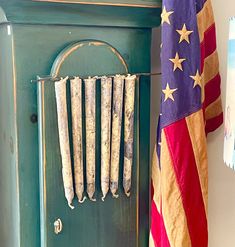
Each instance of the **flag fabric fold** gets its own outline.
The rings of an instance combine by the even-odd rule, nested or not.
[[[162,15],[162,43],[161,47],[162,79],[162,88],[161,109],[155,150],[152,165],[152,183],[153,191],[151,217],[150,247],[208,247],[207,211],[208,189],[208,175],[207,152],[206,135],[220,126],[223,121],[223,117],[221,101],[219,65],[216,47],[216,39],[215,26],[211,2],[210,0],[163,0]]]

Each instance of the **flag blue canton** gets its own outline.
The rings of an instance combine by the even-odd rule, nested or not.
[[[163,15],[162,30],[162,50],[161,54],[162,66],[162,98],[160,122],[160,129],[195,112],[200,109],[202,104],[201,99],[201,88],[199,84],[195,86],[195,82],[193,78],[197,73],[201,74],[200,69],[200,43],[197,24],[196,14],[201,5],[201,1],[197,7],[194,0],[190,0],[190,5],[187,1],[174,0],[176,1],[168,0],[164,0],[164,7],[168,17],[164,22],[164,17]],[[180,42],[181,36],[179,32],[185,27],[187,31],[192,31],[188,36],[188,41],[185,39]],[[175,59],[177,55],[179,59],[183,60],[180,64],[182,68],[178,67],[174,70],[175,65],[171,60]],[[166,95],[164,90],[175,90],[170,97],[166,99]]]

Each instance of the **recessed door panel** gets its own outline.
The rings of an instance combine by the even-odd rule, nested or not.
[[[58,76],[73,75],[87,76],[119,73],[136,72],[148,72],[150,61],[149,53],[151,33],[149,29],[94,28],[51,26],[39,26],[33,27],[25,25],[21,27],[15,27],[15,37],[17,37],[15,48],[17,56],[16,63],[18,67],[17,76],[19,83],[16,87],[20,90],[18,94],[19,102],[18,110],[21,114],[22,119],[27,119],[37,105],[39,116],[39,157],[40,181],[41,247],[48,247],[92,247],[147,246],[148,236],[149,161],[149,93],[150,85],[148,77],[141,79],[136,90],[135,120],[134,137],[135,135],[134,154],[133,181],[131,198],[127,198],[124,194],[122,186],[123,142],[121,149],[121,155],[119,195],[119,199],[112,199],[110,193],[104,203],[101,199],[100,180],[100,133],[97,134],[97,155],[96,194],[97,202],[85,201],[83,205],[74,200],[75,209],[71,210],[67,205],[64,194],[61,170],[61,159],[60,155],[54,83],[49,81],[38,84],[38,106],[33,94],[26,94],[25,90],[30,87],[36,89],[36,84],[29,84],[30,80],[38,75],[54,73]],[[59,67],[59,54],[78,42],[85,42],[84,49],[77,49],[75,53],[71,53]],[[23,182],[20,186],[20,192],[26,194],[22,204],[29,203],[37,188],[32,186],[26,186]],[[36,213],[22,206],[21,213],[25,220],[36,217]],[[57,219],[61,220],[63,227],[60,234],[54,234],[54,223]],[[98,106],[96,116],[98,132],[100,128],[100,110]],[[27,139],[26,146],[35,143],[34,133]],[[100,103],[100,85],[97,81],[97,107]],[[27,173],[34,174],[35,167],[27,165]],[[22,228],[22,241],[26,244],[30,244],[29,239],[24,238],[24,228]],[[20,137],[26,136],[27,128],[23,128]],[[27,163],[32,159],[33,154],[27,153]],[[25,170],[22,166],[19,176],[23,176]],[[30,110],[22,106],[31,104]],[[91,40],[100,42],[88,45]],[[32,35],[34,42],[30,39]],[[70,98],[68,89],[68,99]],[[29,57],[33,58],[30,62]]]

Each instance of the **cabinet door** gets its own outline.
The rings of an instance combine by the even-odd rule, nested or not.
[[[148,78],[143,78],[137,85],[136,93],[134,139],[135,137],[134,149],[133,180],[131,197],[127,198],[124,194],[122,187],[123,141],[121,147],[121,154],[119,186],[119,199],[113,199],[110,194],[103,203],[101,199],[100,178],[100,85],[97,81],[96,90],[97,94],[96,105],[96,121],[97,125],[96,152],[96,203],[88,200],[81,204],[74,200],[75,209],[71,210],[67,205],[64,193],[61,168],[62,170],[59,142],[54,82],[48,81],[38,83],[38,108],[39,116],[40,188],[41,212],[41,247],[118,247],[122,246],[127,247],[148,246],[149,214],[149,110],[150,83]],[[75,28],[77,39],[67,45],[63,51],[57,50],[59,54],[54,63],[51,74],[59,76],[73,75],[88,76],[121,73],[126,73],[127,67],[130,73],[135,72],[149,71],[150,58],[149,54],[151,33],[149,29],[121,29]],[[47,29],[42,32],[53,32],[56,37],[50,36],[49,42],[59,42],[63,45],[63,35],[59,39],[57,31]],[[63,224],[62,232],[58,235],[54,233],[54,223],[59,218]],[[84,44],[78,49],[72,49],[78,44]],[[66,33],[71,31],[69,27],[65,27]],[[48,40],[43,45],[46,49]],[[71,97],[68,92],[68,103]],[[70,131],[71,133],[71,123],[69,119]],[[70,109],[70,103],[67,108]]]

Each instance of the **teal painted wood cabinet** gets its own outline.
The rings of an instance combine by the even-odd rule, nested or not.
[[[149,181],[150,103],[150,78],[144,77],[138,82],[136,90],[134,164],[132,194],[130,198],[126,198],[120,186],[119,192],[120,198],[115,200],[109,195],[106,201],[102,202],[99,182],[100,150],[100,135],[97,136],[97,190],[96,194],[97,202],[87,201],[80,206],[74,199],[75,210],[71,210],[67,205],[64,197],[61,173],[61,162],[58,138],[57,119],[55,102],[54,83],[49,81],[42,83],[31,83],[31,79],[36,79],[36,76],[51,75],[63,76],[68,75],[79,75],[83,76],[122,73],[150,72],[151,28],[160,25],[160,2],[156,0],[105,0],[101,2],[93,0],[86,1],[68,0],[31,0],[0,0],[0,122],[0,223],[0,247],[120,247],[144,247],[148,246],[149,212]],[[97,128],[100,128],[100,86],[97,82]],[[63,230],[58,236],[54,232],[54,221],[59,218],[63,222]],[[79,49],[77,45],[83,43],[83,48]]]

